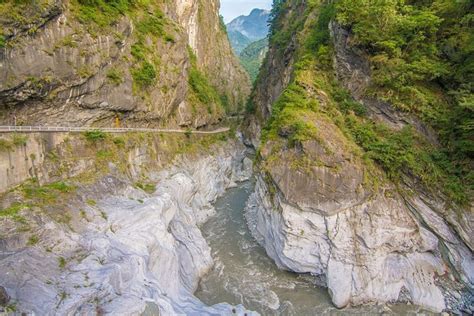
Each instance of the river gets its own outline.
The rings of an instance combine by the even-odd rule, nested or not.
[[[401,314],[407,315],[428,314],[417,307],[403,304],[385,305],[375,305],[339,310],[333,306],[326,289],[315,285],[315,277],[308,275],[300,275],[280,270],[266,254],[264,249],[253,239],[247,227],[243,213],[246,202],[253,189],[253,181],[242,182],[238,187],[230,189],[220,198],[215,202],[216,214],[201,227],[204,236],[211,248],[215,266],[206,277],[201,280],[200,285],[195,295],[205,303],[209,305],[225,302],[235,305],[242,304],[248,309],[257,311],[263,315],[362,315]]]

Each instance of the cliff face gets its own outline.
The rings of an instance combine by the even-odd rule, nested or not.
[[[367,51],[357,45],[352,33],[336,23],[333,6],[314,2],[288,1],[283,3],[275,20],[268,56],[252,96],[247,121],[248,140],[258,148],[258,179],[255,192],[249,202],[246,215],[253,234],[280,267],[293,271],[318,275],[326,286],[335,305],[341,307],[371,302],[408,301],[436,311],[470,309],[472,298],[470,292],[474,284],[473,219],[469,202],[462,204],[449,202],[449,191],[443,191],[441,183],[427,185],[426,178],[415,166],[406,161],[393,171],[396,160],[385,150],[389,164],[385,164],[378,149],[391,150],[408,139],[410,155],[415,155],[425,171],[425,151],[436,151],[439,144],[436,132],[417,116],[403,111],[367,92],[372,87],[372,68]]]
[[[94,1],[44,1],[27,4],[19,4],[13,1],[1,3],[0,92],[1,124],[13,124],[15,116],[18,124],[51,124],[113,126],[118,118],[122,125],[135,126],[200,126],[215,123],[227,114],[241,110],[249,91],[249,81],[232,52],[218,15],[218,1],[204,1],[192,0],[172,2],[153,1],[146,5],[128,1],[118,3]]]

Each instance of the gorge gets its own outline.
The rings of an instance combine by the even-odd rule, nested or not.
[[[265,57],[254,85],[233,52],[219,15],[219,0],[140,1],[130,0],[6,0],[0,4],[0,125],[94,127],[86,132],[0,133],[0,311],[13,315],[179,315],[452,314],[474,314],[474,279],[472,189],[472,111],[473,53],[471,49],[473,5],[468,1],[350,1],[298,0],[274,1]],[[160,132],[109,132],[110,127],[159,128]],[[196,134],[196,130],[218,131],[214,134]]]

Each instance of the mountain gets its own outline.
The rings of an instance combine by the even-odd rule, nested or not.
[[[268,50],[268,40],[269,39],[265,38],[254,42],[250,44],[240,53],[239,57],[241,62],[245,69],[249,74],[253,83],[256,79],[261,65],[265,57]]]
[[[1,0],[0,5],[0,125],[58,126],[89,128],[83,132],[59,132],[9,133],[3,128],[0,134],[0,315],[20,314],[31,315],[142,315],[201,315],[252,314],[240,305],[218,304],[209,307],[193,295],[201,279],[213,266],[212,252],[198,227],[215,211],[210,205],[228,188],[245,179],[242,173],[252,165],[233,129],[227,131],[216,126],[230,114],[242,112],[250,90],[250,80],[232,50],[218,12],[219,0],[144,1],[128,0],[41,0],[35,1]],[[118,126],[132,128],[130,132],[111,133],[104,129]],[[208,127],[216,134],[193,134],[197,127]],[[109,208],[101,203],[105,198],[118,207]],[[140,128],[155,128],[154,133]]]
[[[38,1],[33,4],[8,0],[0,3],[0,111],[0,124],[7,125],[12,122],[7,120],[15,115],[18,123],[23,125],[52,124],[113,126],[118,118],[123,125],[158,126],[182,126],[197,127],[216,123],[229,112],[236,112],[242,109],[250,89],[248,77],[233,53],[217,12],[218,0],[205,1],[191,0],[176,2],[155,1],[142,3],[126,0],[118,2],[114,1]],[[236,82],[240,83],[240,90],[233,89]]]
[[[261,9],[253,9],[247,17],[243,15],[236,18],[227,24],[228,31],[237,31],[241,33],[248,38],[253,41],[261,39],[267,36],[269,28],[268,22],[270,11]]]
[[[228,34],[229,40],[236,55],[239,55],[248,45],[252,43],[252,40],[251,40],[247,37],[238,31],[228,31]]]
[[[243,15],[236,18],[226,25],[231,44],[237,54],[240,54],[245,47],[252,42],[265,38],[268,34],[269,28],[268,22],[270,11],[261,9],[253,9],[249,15],[245,16]]]
[[[409,302],[440,313],[444,310],[472,314],[472,292],[474,288],[474,214],[472,204],[474,142],[472,123],[474,119],[474,81],[472,23],[468,22],[473,9],[472,1],[433,0],[429,1],[311,1],[288,0],[276,2],[269,49],[247,108],[247,137],[257,150],[256,169],[256,188],[246,212],[246,219],[254,237],[280,267],[286,270],[320,276],[327,287],[332,301],[339,308],[377,302]]]

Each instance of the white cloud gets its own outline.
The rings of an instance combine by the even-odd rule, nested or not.
[[[224,17],[225,22],[227,23],[237,17],[241,15],[248,15],[252,9],[256,8],[265,9],[270,9],[272,4],[272,0],[221,0],[221,8],[220,12]]]

